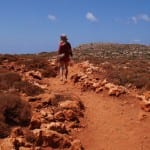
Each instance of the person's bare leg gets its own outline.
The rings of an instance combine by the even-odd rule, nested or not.
[[[65,79],[67,82],[68,74],[68,63],[65,63]]]
[[[60,64],[60,80],[63,81],[64,71],[64,65],[62,64]]]

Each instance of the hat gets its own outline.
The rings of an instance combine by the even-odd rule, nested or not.
[[[68,40],[67,35],[63,34],[61,34],[60,39],[63,40]]]

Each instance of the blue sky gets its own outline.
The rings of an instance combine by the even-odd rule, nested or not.
[[[150,0],[83,0],[0,0],[0,53],[36,53],[44,51],[52,51],[57,50],[59,41],[59,36],[63,33],[67,34],[68,38],[72,45],[73,48],[81,44],[91,42],[103,42],[126,43],[137,43],[146,44],[150,45]]]

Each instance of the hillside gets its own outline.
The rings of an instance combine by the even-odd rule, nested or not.
[[[58,66],[56,59],[56,52],[49,53],[43,52],[37,55],[32,54],[20,55],[0,55],[0,150],[88,150],[150,150],[150,126],[150,76],[150,47],[145,45],[97,43],[90,43],[81,45],[73,49],[74,59],[70,64],[69,71],[69,78],[66,84],[60,81]]]

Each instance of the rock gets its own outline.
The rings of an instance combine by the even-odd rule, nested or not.
[[[95,83],[95,81],[92,86],[95,88],[95,89],[100,87],[101,85],[101,83],[99,82]]]
[[[80,140],[77,139],[72,142],[71,143],[72,147],[71,145],[71,150],[83,150],[83,148]]]
[[[102,91],[103,91],[103,87],[98,87],[100,88],[96,88],[95,92],[98,93]]]
[[[42,147],[44,148],[34,149],[37,150],[55,150],[53,148],[49,147]]]
[[[13,129],[11,135],[12,137],[23,136],[23,131],[21,127],[16,127],[14,128]]]
[[[126,93],[126,89],[124,87],[120,86],[117,86],[110,88],[108,93],[111,97],[111,95],[118,96],[122,94],[125,94]]]
[[[0,148],[0,150],[15,150],[15,148],[13,144],[13,138],[8,138],[4,139],[1,143]]]
[[[18,138],[18,137],[13,140],[13,144],[15,148],[15,149],[19,149],[19,147],[24,146],[25,146],[25,139],[20,137]]]
[[[101,82],[101,86],[103,86],[109,82],[105,79]]]
[[[54,114],[54,118],[59,121],[64,121],[65,119],[64,113],[62,111],[58,111],[58,112]]]
[[[28,72],[30,76],[31,76],[36,79],[41,80],[42,79],[42,75],[41,72],[37,71],[32,71],[34,70]]]
[[[48,121],[54,121],[55,117],[54,119],[54,115],[50,114],[48,114],[45,119]]]
[[[71,76],[71,79],[73,82],[74,83],[80,82],[79,81],[81,77],[77,74],[75,74]]]
[[[70,110],[64,110],[63,112],[66,120],[69,121],[73,121],[77,120],[77,115],[74,111],[69,109]]]
[[[55,131],[49,130],[50,131],[46,130],[42,131],[42,129],[39,133],[38,137],[37,135],[37,140],[36,145],[38,146],[42,146],[47,147],[49,146],[53,148],[61,148],[59,149],[64,148],[69,148],[71,145],[70,141],[64,136],[66,135],[63,135]]]
[[[143,112],[140,112],[138,116],[138,119],[141,121],[145,120],[147,118],[147,114]]]
[[[37,97],[29,97],[28,101],[31,102],[33,102],[41,100],[41,98]]]
[[[51,130],[58,131],[56,132],[63,133],[67,133],[66,127],[65,127],[64,123],[58,122],[52,122],[48,125],[48,129]]]
[[[148,101],[150,101],[150,91],[145,91],[147,92],[144,92],[145,99]]]
[[[24,137],[26,140],[25,147],[31,147],[31,144],[35,142],[35,137],[33,132],[35,129],[33,131],[28,129],[24,129]],[[36,130],[37,130],[37,129],[36,128]]]
[[[107,89],[111,89],[117,87],[112,83],[107,83],[103,86]]]
[[[141,106],[142,109],[147,112],[150,112],[150,102],[146,102],[148,103],[143,103]]]
[[[60,108],[67,109],[80,109],[80,105],[78,101],[74,101],[68,100],[67,101],[63,101],[59,103]]]
[[[75,128],[79,128],[79,126],[80,126],[78,122],[74,121],[72,122],[68,122],[66,126],[67,130],[67,131],[71,131],[70,130]]]
[[[90,65],[89,61],[85,61],[81,63],[80,62],[80,67],[81,65],[83,69],[85,69],[89,67]]]
[[[30,127],[29,127],[31,130],[35,129],[39,129],[41,125],[41,118],[40,120],[39,116],[33,116],[30,123]]]
[[[19,147],[19,150],[31,150],[31,148],[25,147]]]
[[[146,102],[150,101],[150,92],[148,91],[146,92],[145,92],[141,95],[136,95],[136,96],[138,99],[143,101],[144,102],[148,101]]]
[[[42,117],[46,117],[47,116],[47,112],[43,110],[41,110],[40,113],[42,116]]]

